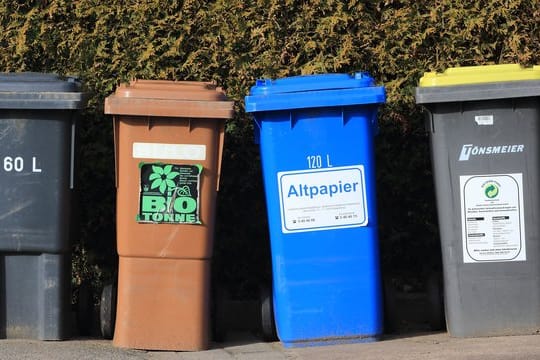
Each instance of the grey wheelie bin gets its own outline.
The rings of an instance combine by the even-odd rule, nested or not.
[[[78,80],[50,74],[28,73],[0,73],[0,288],[0,338],[26,338],[46,340],[61,340],[70,336],[71,292],[70,200],[74,184],[74,148],[76,120],[80,110],[85,104]]]
[[[540,331],[540,161],[539,141],[540,131],[540,67],[524,68],[516,64],[451,68],[442,73],[425,73],[416,92],[416,101],[427,109],[426,118],[431,140],[432,159],[442,251],[446,321],[449,334],[462,337],[524,334],[534,334]]]

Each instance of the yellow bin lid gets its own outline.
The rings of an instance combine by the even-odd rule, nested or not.
[[[501,65],[470,66],[447,68],[443,73],[431,72],[426,72],[419,82],[419,87],[450,86],[479,84],[488,83],[518,81],[535,80],[540,80],[540,66],[524,67],[519,64],[503,64]]]

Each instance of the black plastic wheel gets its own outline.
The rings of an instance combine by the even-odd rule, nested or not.
[[[77,326],[79,334],[85,336],[90,335],[92,331],[93,315],[94,306],[93,305],[93,298],[91,286],[89,282],[83,281],[78,288],[77,309],[76,318],[77,316]]]
[[[265,286],[261,286],[260,291],[260,298],[261,320],[261,331],[263,340],[268,342],[277,340],[277,334],[274,317],[273,308],[273,302],[272,293],[270,289]]]
[[[444,299],[442,274],[439,272],[433,272],[429,277],[427,283],[427,298],[429,305],[429,322],[431,329],[436,331],[440,330],[444,330],[446,325],[445,322]]]
[[[114,334],[115,321],[116,315],[116,310],[117,290],[115,284],[106,284],[103,289],[101,294],[100,313],[100,327],[101,333],[103,338],[108,339],[112,339]]]
[[[228,329],[227,316],[227,302],[229,299],[229,294],[227,290],[224,286],[216,286],[213,296],[212,316],[213,322],[212,326],[213,340],[217,342],[221,342],[225,341],[227,334]]]
[[[397,324],[399,323],[397,312],[397,308],[396,291],[390,279],[383,281],[383,287],[384,325],[384,332],[389,334],[397,332],[398,328]]]

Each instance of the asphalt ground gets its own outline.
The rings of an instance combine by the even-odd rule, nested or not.
[[[62,341],[49,341],[10,339],[0,340],[0,360],[38,359],[43,360],[109,359],[114,360],[134,359],[167,360],[229,360],[233,359],[250,360],[330,360],[351,359],[374,360],[397,359],[402,360],[445,359],[495,359],[540,359],[540,335],[507,336],[476,338],[453,338],[445,331],[431,331],[432,325],[428,311],[429,301],[425,293],[399,293],[394,296],[394,305],[399,311],[392,313],[394,334],[386,334],[377,342],[316,346],[300,348],[284,348],[280,341],[268,342],[261,341],[260,330],[253,330],[253,321],[235,316],[235,321],[228,324],[230,328],[244,326],[243,330],[233,330],[226,333],[223,342],[211,342],[209,350],[194,352],[150,351],[135,349],[125,349],[114,347],[111,340],[104,340],[98,336],[97,319],[89,337],[78,337]]]
[[[303,359],[307,360],[372,359],[382,360],[389,359],[411,360],[436,359],[540,359],[540,336],[536,335],[480,338],[452,338],[445,332],[423,332],[388,336],[377,342],[339,345],[315,346],[303,348],[285,348],[278,342],[262,342],[250,333],[235,333],[226,343],[212,343],[210,350],[195,352],[150,351],[115,348],[111,341],[94,338],[79,338],[63,341],[14,340],[0,340],[0,359],[56,359],[60,360],[87,359],[109,359],[113,360],[136,359],[174,360],[178,359],[217,360],[239,359],[254,360]]]

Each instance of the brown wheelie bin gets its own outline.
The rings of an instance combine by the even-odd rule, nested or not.
[[[216,196],[219,184],[225,121],[233,115],[233,102],[227,100],[223,92],[212,83],[179,81],[136,80],[120,86],[105,102],[105,113],[113,115],[116,164],[117,210],[117,245],[119,257],[117,308],[113,345],[120,347],[145,349],[193,351],[207,348],[209,339],[210,265],[212,254]]]

